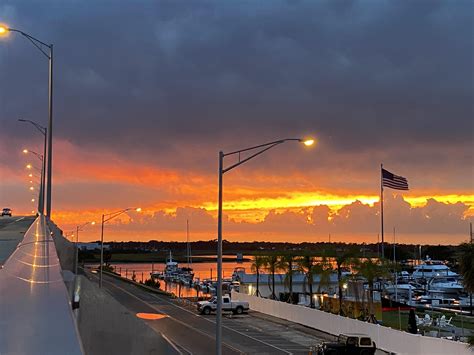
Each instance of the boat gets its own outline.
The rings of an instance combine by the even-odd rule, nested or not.
[[[164,272],[151,272],[150,275],[153,278],[158,278],[163,279],[174,282],[191,283],[194,276],[193,270],[188,267],[184,267],[180,268],[177,262],[173,260],[171,251],[169,252],[169,256],[166,260]]]
[[[178,262],[173,260],[171,250],[169,252],[169,256],[166,260],[165,264],[165,268],[163,272],[151,272],[150,275],[153,278],[158,278],[167,280],[172,282],[190,286],[190,288],[193,284],[193,280],[194,276],[193,269],[189,266],[193,264],[192,263],[191,249],[189,237],[189,222],[187,219],[187,246],[186,253],[187,263],[187,267],[179,267]]]
[[[413,285],[409,282],[405,280],[401,279],[400,279],[395,283],[391,282],[386,284],[385,289],[386,292],[390,294],[408,295],[410,292],[414,293],[417,288],[417,287]]]
[[[449,294],[457,294],[464,291],[464,288],[458,278],[454,277],[436,277],[431,279],[428,283],[428,290],[432,290],[439,291]]]
[[[430,308],[442,308],[453,309],[460,308],[460,303],[459,299],[454,298],[450,297],[445,297],[445,295],[441,293],[429,293],[426,295],[420,296],[417,301],[418,304]]]
[[[444,262],[437,260],[431,260],[427,255],[427,258],[422,264],[415,266],[412,275],[413,279],[429,279],[443,276],[448,277],[459,277],[459,275],[451,270]]]

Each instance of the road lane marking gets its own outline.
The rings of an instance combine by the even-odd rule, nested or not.
[[[229,331],[234,332],[243,336],[251,339],[259,343],[261,343],[278,350],[291,355],[292,353],[262,340],[255,338],[254,337],[236,330],[224,325],[221,326]],[[209,319],[196,314],[196,313],[189,310],[174,303],[161,298],[154,294],[151,293],[149,294],[157,299],[182,310],[194,316],[205,320],[213,324],[216,324],[216,322]],[[120,289],[134,297],[147,304],[146,302],[122,288],[111,283],[111,282],[107,281],[116,287]],[[229,345],[224,343],[227,346],[241,353],[241,351]],[[170,317],[178,322],[182,322],[170,316]],[[156,309],[150,303],[149,306]],[[202,333],[205,334],[210,337],[210,335],[206,333]],[[158,310],[163,313],[168,314],[160,310]],[[116,279],[122,282],[125,282],[118,279]],[[183,323],[187,326],[187,324]]]
[[[249,335],[241,332],[237,330],[224,325],[222,325],[222,327],[232,332],[234,332],[244,336],[271,347],[283,352],[287,354],[292,354],[292,353],[285,350],[274,345]],[[153,296],[160,300],[183,310],[195,316],[215,324],[216,322],[209,319],[205,317],[203,317],[187,309],[170,302],[158,297],[157,295],[151,294]]]
[[[145,301],[137,296],[126,290],[121,287],[116,285],[109,281],[105,280],[102,280],[107,283],[136,299],[152,308],[153,308],[167,316],[167,317],[188,328],[190,328],[201,334],[210,338],[214,341],[214,339],[211,335],[193,327],[173,317],[169,314],[160,309],[158,309],[149,304]],[[223,343],[223,345],[238,353],[243,354],[242,350],[237,349],[230,345],[226,343]],[[180,347],[182,347],[188,352],[192,354],[193,353],[180,344],[178,343]]]

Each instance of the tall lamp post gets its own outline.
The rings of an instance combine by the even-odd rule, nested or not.
[[[287,138],[235,151],[229,153],[219,152],[219,160],[218,181],[219,185],[218,194],[218,239],[217,262],[217,303],[216,326],[216,355],[222,355],[222,209],[223,175],[227,172],[250,160],[276,146],[289,141],[295,141],[311,147],[314,143],[314,139],[309,139]],[[228,156],[234,156],[238,155],[238,162],[233,164],[226,168],[224,166],[224,158]],[[250,153],[251,155],[241,160],[241,153]]]
[[[44,156],[31,150],[25,149],[24,148],[23,153],[27,154],[30,153],[36,156],[41,162],[41,163],[40,186],[38,200],[38,213],[42,214],[43,213],[43,209],[44,203],[43,204],[44,194]]]
[[[46,208],[46,215],[49,219],[51,215],[51,202],[52,170],[52,132],[53,110],[53,44],[48,44],[34,37],[29,34],[17,29],[10,28],[0,24],[0,36],[4,36],[11,32],[15,32],[20,34],[30,41],[48,60],[49,66],[48,98],[48,110],[49,114],[47,134],[47,161],[48,159],[47,168],[47,185]],[[46,51],[44,47],[48,48]]]
[[[79,232],[83,230],[83,228],[90,224],[91,225],[95,225],[95,221],[91,221],[93,222],[87,222],[81,225],[76,226],[76,243],[75,264],[75,273],[77,277],[78,269],[78,248]]]
[[[99,287],[102,288],[103,274],[103,254],[104,248],[103,244],[104,228],[104,224],[112,219],[113,219],[124,213],[125,213],[131,210],[135,210],[136,212],[140,212],[142,208],[128,208],[115,212],[107,214],[102,214],[101,223],[101,243],[100,264],[100,272],[99,283]]]
[[[22,122],[26,122],[32,124],[38,131],[42,133],[44,137],[43,151],[42,158],[43,156],[42,163],[42,167],[41,188],[42,186],[41,194],[41,198],[40,198],[38,211],[40,214],[44,214],[44,205],[45,183],[46,160],[45,158],[46,156],[47,142],[47,129],[34,121],[22,119],[18,119],[18,121]]]

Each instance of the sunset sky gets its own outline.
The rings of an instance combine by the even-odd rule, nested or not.
[[[0,5],[0,22],[54,44],[55,56],[53,220],[66,232],[89,220],[99,221],[101,214],[129,207],[142,207],[143,213],[131,213],[107,225],[106,240],[186,240],[186,222],[189,218],[192,240],[216,238],[217,178],[218,150],[226,152],[282,138],[314,137],[318,143],[311,149],[290,141],[224,175],[224,239],[233,240],[324,241],[330,233],[333,241],[376,242],[380,227],[379,212],[380,166],[407,178],[411,189],[406,192],[385,189],[386,239],[391,241],[394,226],[398,242],[455,244],[467,239],[474,214],[473,1],[462,1],[200,1],[3,1]],[[34,207],[25,165],[36,160],[21,153],[23,147],[42,152],[42,138],[31,126],[17,122],[18,117],[47,124],[47,61],[26,39],[15,33],[0,41],[0,207],[11,207],[16,215],[30,213]],[[96,225],[81,232],[81,240],[98,240],[100,231]]]

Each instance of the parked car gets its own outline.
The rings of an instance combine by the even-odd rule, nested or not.
[[[12,214],[12,210],[9,208],[3,208],[2,213],[1,215],[4,216],[10,216],[11,218]]]
[[[242,301],[232,301],[229,295],[222,296],[222,309],[225,311],[231,311],[235,314],[241,314],[245,311],[248,311],[249,307],[249,303]],[[201,301],[197,303],[197,307],[198,311],[202,314],[208,315],[212,312],[215,312],[217,308],[217,297],[213,297],[207,301]]]
[[[322,355],[330,354],[333,355],[374,355],[376,351],[376,345],[374,341],[367,335],[361,334],[340,334],[336,342],[324,342],[319,345],[318,348],[317,354]]]

